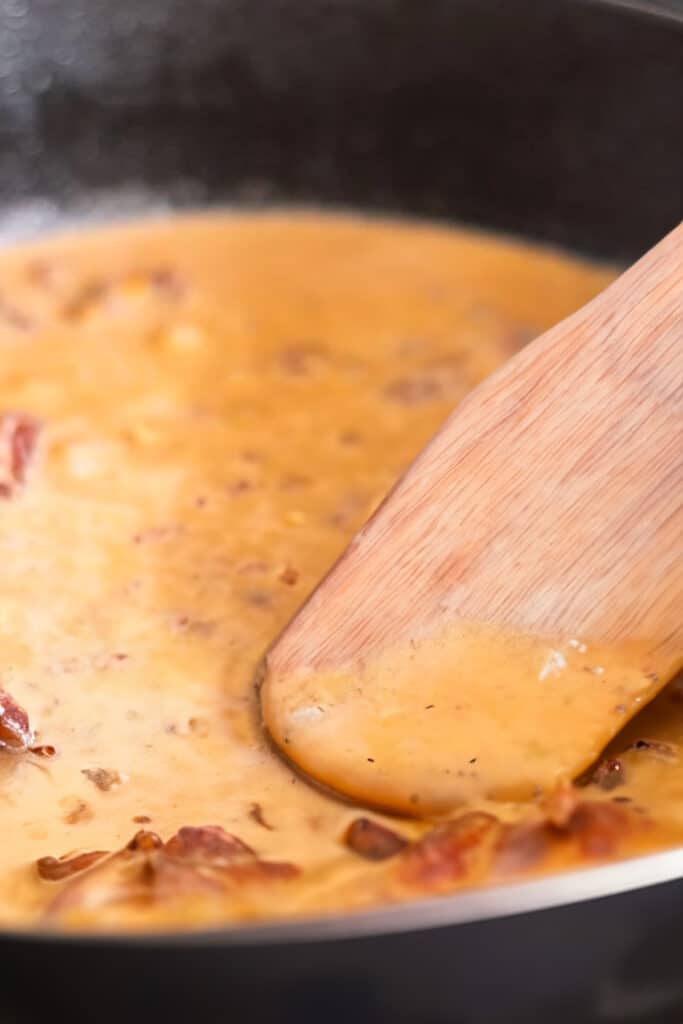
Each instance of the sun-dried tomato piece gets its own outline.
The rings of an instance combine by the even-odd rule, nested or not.
[[[343,837],[344,844],[355,853],[366,859],[374,861],[384,860],[396,855],[407,846],[407,840],[392,830],[366,817],[361,817],[354,820],[347,829]]]
[[[86,870],[108,855],[108,851],[100,851],[94,850],[81,853],[71,856],[66,856],[59,858],[48,856],[41,858],[36,862],[38,873],[42,879],[50,881],[60,881]]]
[[[134,852],[150,852],[158,849],[162,849],[164,845],[162,839],[158,834],[148,830],[139,830],[128,843],[124,849]]]
[[[633,829],[634,824],[633,817],[627,808],[610,803],[596,801],[592,802],[587,801],[579,804],[564,829],[565,833],[577,839],[582,853],[592,857],[610,856],[616,853],[620,843]]]
[[[215,872],[204,871],[191,864],[172,858],[160,851],[148,857],[141,872],[138,896],[148,900],[167,903],[195,894],[219,895],[224,887],[224,880]],[[125,889],[122,897],[126,898]]]
[[[260,880],[290,879],[298,875],[299,869],[291,863],[261,860],[249,846],[237,837],[214,825],[197,827],[184,826],[165,844],[163,852],[166,858],[191,866],[195,870],[209,876],[222,879],[223,883],[238,885]]]
[[[193,867],[174,860],[164,853],[162,840],[156,833],[140,830],[124,848],[96,863],[68,879],[47,908],[47,916],[55,916],[78,908],[91,909],[116,904],[147,904],[153,901],[167,902],[198,891],[218,893],[221,887],[219,881],[204,876]]]
[[[534,822],[503,826],[501,835],[494,852],[493,865],[495,870],[503,874],[526,870],[536,865],[543,857],[549,848],[550,840],[548,826],[542,822]]]
[[[26,711],[17,703],[7,691],[0,689],[0,750],[7,750],[17,752],[23,752],[33,743],[33,734]]]
[[[623,764],[618,758],[606,757],[599,762],[593,771],[591,777],[592,782],[604,790],[609,791],[624,783],[625,779],[625,772]]]
[[[422,887],[427,887],[450,883],[464,876],[478,851],[500,824],[497,818],[485,812],[469,812],[454,820],[438,825],[422,838],[408,847],[400,856],[399,877],[402,881]]]
[[[119,772],[115,770],[109,770],[101,768],[95,768],[91,769],[82,769],[81,773],[101,791],[107,792],[115,786],[120,785],[123,780]]]
[[[219,825],[196,827],[187,826],[180,829],[165,845],[166,854],[176,858],[200,860],[204,862],[221,862],[230,861],[241,856],[255,856],[254,851],[240,839],[225,831]]]
[[[58,752],[56,747],[51,744],[40,744],[29,747],[29,752],[37,756],[45,758],[52,758],[56,756]]]
[[[26,481],[28,465],[33,457],[40,427],[36,420],[24,414],[12,413],[0,414],[0,499],[10,499]]]
[[[184,827],[165,844],[156,832],[143,829],[137,832],[125,847],[110,856],[101,855],[101,864],[94,853],[90,865],[83,860],[71,866],[71,858],[42,858],[43,877],[66,878],[66,884],[48,907],[48,915],[59,914],[78,907],[91,908],[116,903],[172,902],[193,894],[215,896],[252,883],[290,880],[299,874],[299,868],[290,863],[261,860],[247,845],[218,826]]]

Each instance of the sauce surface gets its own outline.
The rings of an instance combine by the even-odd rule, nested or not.
[[[0,685],[29,716],[38,751],[0,750],[0,923],[122,928],[177,927],[359,907],[649,850],[683,841],[683,695],[674,683],[616,741],[615,751],[585,788],[495,804],[473,799],[449,822],[394,819],[348,806],[306,784],[271,750],[261,731],[253,680],[261,656],[401,472],[463,395],[528,340],[584,303],[610,281],[615,272],[544,249],[469,232],[401,222],[286,212],[258,215],[206,214],[83,233],[5,251],[0,259]],[[58,860],[86,852],[92,860]]]
[[[439,632],[370,653],[355,663],[335,669],[304,668],[290,675],[267,675],[261,689],[265,726],[286,757],[315,779],[363,804],[420,816],[446,813],[486,797],[498,801],[529,799],[570,782],[596,760],[614,733],[651,700],[676,670],[662,671],[654,658],[634,645],[613,649],[568,638],[529,636],[494,626],[458,621]]]

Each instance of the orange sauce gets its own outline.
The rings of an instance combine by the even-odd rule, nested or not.
[[[39,743],[56,747],[55,757],[0,751],[0,923],[27,925],[46,919],[70,926],[131,928],[176,927],[333,910],[408,898],[426,886],[392,860],[372,862],[349,849],[342,838],[359,811],[311,787],[272,751],[260,728],[253,677],[261,656],[406,465],[464,394],[529,339],[585,302],[612,278],[613,271],[545,249],[462,230],[393,221],[286,212],[246,216],[212,213],[87,232],[9,249],[0,255],[0,415],[20,414],[39,424],[34,451],[0,503],[0,683],[27,712]],[[65,883],[40,879],[35,861],[82,851],[116,851],[141,827],[167,838],[186,825],[217,825],[247,843],[262,861],[295,864],[299,874],[205,890],[169,885],[143,897],[131,889],[129,861],[114,881],[110,867],[70,901],[55,902]],[[618,856],[677,842],[683,834],[682,704],[671,687],[648,708],[640,731],[664,746],[632,749],[624,756],[625,780],[617,791],[588,786],[596,802],[620,797],[646,809],[653,824],[618,846]],[[532,797],[498,803],[493,812],[506,822],[537,820],[542,811]],[[412,842],[430,830],[432,821],[372,818]],[[482,867],[478,876],[448,877],[447,889],[496,876]],[[481,794],[462,790],[467,809],[492,810]],[[551,863],[565,867],[585,856],[568,845]],[[0,456],[0,478],[13,470]]]

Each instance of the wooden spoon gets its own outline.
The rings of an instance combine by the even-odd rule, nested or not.
[[[416,814],[445,811],[466,800],[522,798],[548,789],[586,769],[613,735],[662,688],[683,661],[683,231],[682,224],[594,300],[529,345],[466,398],[401,479],[266,656],[260,699],[265,727],[287,757],[316,780],[361,802]]]

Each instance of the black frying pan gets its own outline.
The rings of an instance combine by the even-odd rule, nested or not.
[[[0,238],[42,231],[69,218],[125,216],[167,203],[313,201],[466,220],[622,261],[634,258],[680,220],[683,167],[681,132],[682,1],[589,3],[569,0],[0,0]],[[535,1021],[551,1024],[680,1024],[683,1020],[683,850],[561,877],[355,916],[176,937],[108,938],[0,934],[0,1023],[68,1020],[74,1024],[169,1024],[410,1022],[414,1024],[488,1024]]]

